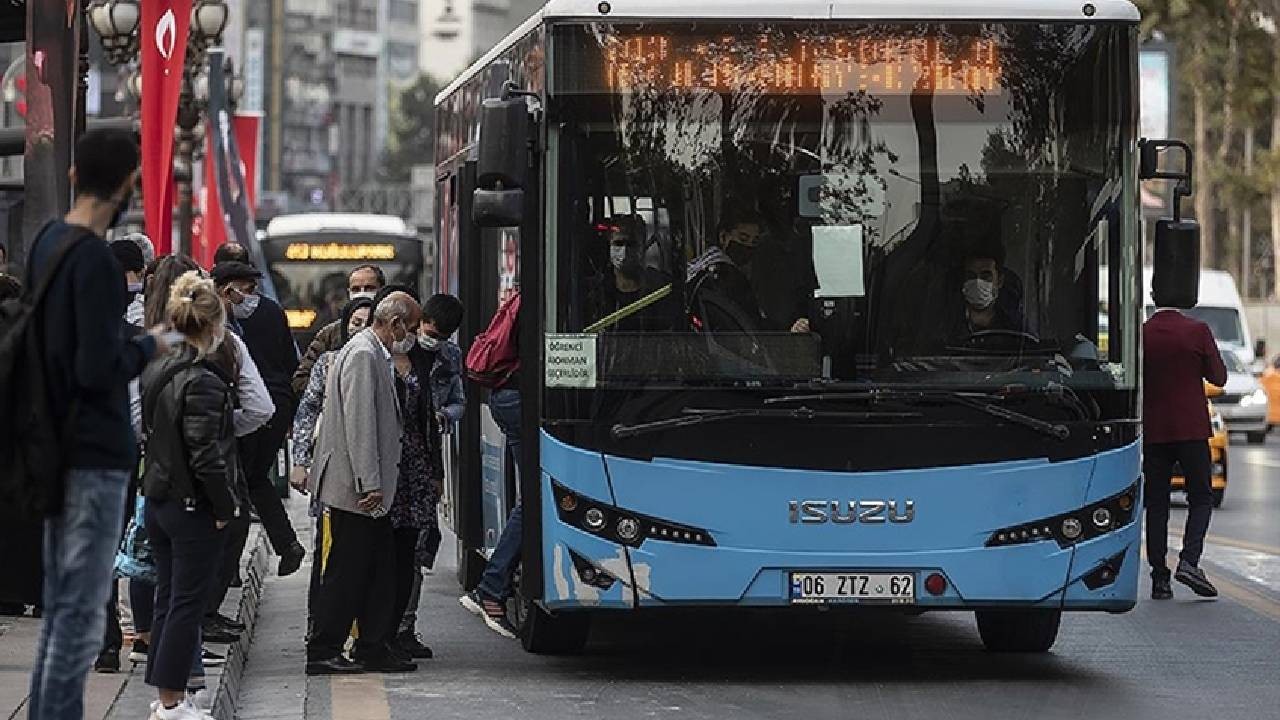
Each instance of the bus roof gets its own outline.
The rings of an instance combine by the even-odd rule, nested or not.
[[[613,20],[707,19],[778,20],[782,19],[953,20],[1070,21],[1112,21],[1139,22],[1140,13],[1131,0],[919,0],[912,2],[901,0],[705,0],[696,4],[683,0],[609,0],[609,13],[601,13],[599,0],[551,0],[462,73],[436,96],[435,103],[439,104],[487,65],[545,20],[572,19]],[[1086,15],[1086,8],[1093,8],[1092,15]]]
[[[304,213],[278,216],[270,221],[266,230],[267,237],[337,233],[364,233],[386,235],[412,236],[416,234],[403,218],[396,216],[353,213]]]

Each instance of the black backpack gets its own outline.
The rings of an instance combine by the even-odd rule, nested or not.
[[[41,278],[28,271],[29,284],[21,297],[0,302],[0,469],[0,505],[18,510],[24,515],[53,515],[62,508],[64,462],[68,454],[66,444],[69,427],[59,427],[48,394],[43,349],[43,334],[40,325],[40,310],[53,278],[70,252],[89,232],[72,232],[52,252]],[[66,422],[69,426],[75,414],[74,404]],[[36,238],[43,237],[48,229],[47,225]]]

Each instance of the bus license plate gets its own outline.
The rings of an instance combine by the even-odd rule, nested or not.
[[[853,603],[864,604],[914,604],[916,600],[915,577],[913,573],[807,572],[791,572],[790,599],[793,604]]]

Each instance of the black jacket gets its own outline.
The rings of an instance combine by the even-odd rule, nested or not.
[[[105,241],[88,231],[55,220],[38,235],[32,248],[29,282],[42,276],[55,248],[72,233],[86,234],[65,258],[53,280],[39,315],[49,396],[58,425],[63,426],[70,420],[68,467],[129,471],[137,465],[137,450],[129,409],[128,382],[137,376],[155,351],[155,341],[145,334],[130,340],[125,340],[126,285],[121,268]]]
[[[144,423],[148,430],[147,461],[143,484],[145,497],[158,500],[181,500],[208,507],[218,520],[229,521],[238,515],[240,503],[236,496],[240,472],[232,419],[233,392],[224,375],[210,364],[195,361],[193,349],[188,348],[149,366],[141,377]]]
[[[284,312],[279,304],[265,296],[261,296],[259,306],[250,317],[238,320],[242,337],[277,409],[277,414],[285,413],[289,423],[300,393],[296,395],[290,382],[299,364],[298,352]]]

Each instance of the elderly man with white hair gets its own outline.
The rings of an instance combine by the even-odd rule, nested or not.
[[[313,632],[308,639],[306,673],[314,675],[412,671],[417,667],[392,649],[391,645],[398,623],[393,611],[394,571],[393,529],[387,513],[395,498],[401,450],[402,417],[393,374],[392,351],[405,353],[415,345],[422,312],[417,302],[405,292],[393,292],[375,306],[372,325],[355,336],[337,353],[329,369],[320,424],[313,457],[312,476],[318,499],[328,508],[331,544],[318,595],[313,601],[315,615]],[[359,635],[350,660],[342,656],[343,648],[354,620],[359,620]]]

